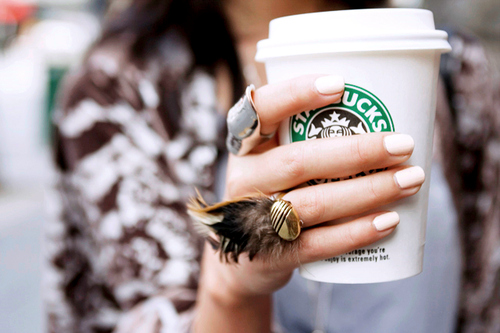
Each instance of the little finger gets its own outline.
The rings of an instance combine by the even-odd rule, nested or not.
[[[400,221],[399,216],[396,212],[383,212],[362,217],[349,222],[331,226],[326,226],[309,229],[303,232],[300,239],[299,260],[301,264],[322,260],[340,255],[368,245],[377,241],[391,234]]]

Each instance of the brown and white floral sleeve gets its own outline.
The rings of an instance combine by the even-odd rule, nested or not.
[[[482,43],[473,36],[457,32],[452,32],[449,39],[453,49],[451,53],[444,56],[442,67],[443,92],[438,99],[437,123],[439,132],[442,160],[457,210],[463,259],[460,302],[456,332],[465,333],[488,332],[500,332],[500,156],[500,79],[491,68]]]
[[[201,70],[193,70],[189,53],[177,44],[169,59],[175,61],[176,66],[165,66],[160,58],[152,60],[143,71],[120,58],[119,48],[110,48],[93,52],[82,71],[72,77],[61,109],[55,117],[57,180],[51,198],[55,220],[47,226],[46,246],[48,265],[44,288],[49,332],[187,332],[193,319],[198,280],[202,241],[194,232],[185,211],[185,202],[197,186],[208,200],[213,200],[214,167],[220,154],[225,122],[216,110],[215,83],[212,76]],[[173,80],[178,80],[180,89],[167,85]]]

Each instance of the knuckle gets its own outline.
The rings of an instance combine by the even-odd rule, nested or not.
[[[366,179],[365,190],[368,195],[373,199],[371,200],[376,200],[381,198],[382,194],[379,188],[377,179],[379,178],[375,176],[371,176],[373,177],[368,176]]]
[[[343,232],[341,236],[343,242],[346,248],[351,249],[353,249],[359,247],[360,242],[358,241],[359,235],[356,229],[353,225],[348,225],[347,227],[343,229]]]
[[[298,80],[294,79],[294,80],[289,81],[288,88],[288,97],[290,105],[304,105],[307,101],[307,100],[306,96],[302,90]]]
[[[283,154],[283,158],[281,164],[282,164],[281,168],[284,173],[291,179],[297,178],[300,179],[304,176],[306,171],[304,163],[305,163],[304,154],[304,148],[300,147],[303,145],[297,145],[297,147],[291,150],[289,153]]]
[[[311,221],[317,222],[321,220],[324,215],[325,208],[320,199],[322,196],[315,190],[302,197],[301,201],[299,205],[299,216],[302,214],[303,217]]]
[[[356,136],[356,139],[352,141],[351,148],[351,153],[354,157],[356,161],[359,165],[363,165],[370,164],[371,160],[371,156],[372,148],[367,141],[366,137],[360,136]]]

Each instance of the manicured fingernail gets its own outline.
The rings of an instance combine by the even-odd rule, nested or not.
[[[389,154],[398,156],[399,155],[406,155],[411,154],[414,148],[414,142],[413,138],[409,135],[405,134],[395,134],[384,137],[384,144],[385,148]]]
[[[425,180],[425,175],[424,171],[421,167],[417,166],[413,166],[397,172],[394,175],[395,180],[398,185],[401,189],[405,189],[414,187],[422,184]]]
[[[331,95],[341,93],[344,89],[345,83],[343,77],[335,75],[326,76],[320,77],[314,83],[316,88],[319,93],[327,95]]]
[[[373,224],[378,231],[383,231],[391,228],[394,227],[399,224],[400,220],[398,213],[394,212],[389,212],[378,216],[373,220]]]

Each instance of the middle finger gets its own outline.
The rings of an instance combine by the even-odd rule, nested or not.
[[[293,143],[289,145],[279,146],[264,153],[232,158],[230,169],[233,171],[228,174],[228,183],[231,196],[238,196],[252,192],[256,189],[268,194],[286,190],[294,187],[312,179],[339,178],[357,174],[364,171],[388,167],[405,162],[410,156],[413,150],[413,140],[409,135],[389,133],[373,133],[346,137],[332,138]]]

